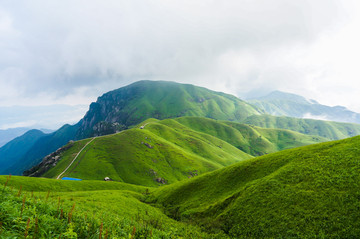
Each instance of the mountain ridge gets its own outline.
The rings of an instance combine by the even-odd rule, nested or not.
[[[12,167],[9,170],[14,174],[20,174],[25,170],[39,162],[45,156],[51,153],[71,140],[78,140],[94,136],[110,134],[117,132],[139,123],[148,118],[157,118],[161,119],[182,116],[202,116],[206,117],[230,120],[236,120],[245,119],[248,115],[260,114],[256,107],[249,104],[241,100],[234,96],[219,92],[215,92],[202,87],[186,84],[162,81],[139,81],[104,94],[99,97],[97,101],[92,103],[88,111],[83,118],[76,124],[71,126],[65,125],[55,132],[38,141],[34,147],[30,148],[19,161],[23,161],[20,165]]]
[[[264,115],[262,110],[234,96],[219,92],[215,92],[202,87],[174,82],[158,81],[140,81],[104,94],[91,104],[88,111],[83,118],[76,125],[65,125],[53,133],[41,138],[16,161],[20,163],[4,170],[13,174],[19,174],[40,162],[42,158],[66,144],[71,140],[78,140],[90,137],[110,134],[118,132],[131,127],[149,118],[163,119],[184,116],[190,116],[205,117],[220,120],[227,120],[272,128],[282,128],[310,135],[315,135],[331,139],[340,139],[360,134],[360,125],[307,120],[288,118],[276,118]],[[8,159],[0,158],[0,163]]]
[[[309,136],[286,130],[274,129],[266,129],[228,121],[221,121],[200,117],[182,117],[178,118],[161,120],[149,119],[135,127],[116,134],[96,137],[94,141],[88,146],[64,175],[71,177],[80,178],[89,180],[94,179],[100,180],[109,177],[117,181],[147,186],[155,186],[172,183],[202,174],[252,157],[279,151],[285,149],[326,141],[323,137]],[[91,140],[86,139],[74,143],[60,154],[52,155],[53,159],[45,158],[42,163],[43,167],[36,166],[26,174],[32,175],[55,178],[63,171],[80,149]],[[53,164],[57,165],[49,170],[48,166]],[[44,172],[46,167],[48,172]]]
[[[340,122],[353,123],[360,123],[360,114],[352,111],[342,106],[329,106],[323,105],[314,100],[309,100],[302,96],[290,93],[278,91],[273,91],[267,95],[260,97],[247,99],[249,100],[246,101],[258,107],[269,114],[275,116],[283,116],[301,118],[306,118],[317,119]]]

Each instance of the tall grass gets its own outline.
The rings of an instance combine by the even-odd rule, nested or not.
[[[22,190],[19,195],[20,187],[13,189],[5,185],[10,183],[10,176],[6,182],[0,195],[0,238],[87,238],[91,239],[104,238],[182,238],[207,238],[212,237],[195,227],[167,219],[165,215],[161,215],[161,218],[157,220],[149,212],[143,212],[141,208],[131,208],[132,204],[127,208],[122,208],[122,210],[137,211],[136,216],[126,216],[127,214],[118,210],[112,213],[105,208],[112,208],[111,200],[106,205],[101,202],[97,203],[96,193],[89,192],[88,199],[96,202],[87,206],[88,203],[82,201],[72,193],[67,196],[57,196],[58,192],[31,192]],[[99,205],[98,210],[90,211],[86,209],[95,205]],[[134,198],[138,207],[145,205]],[[190,231],[184,229],[187,227],[191,228]],[[114,189],[114,194],[118,191]]]

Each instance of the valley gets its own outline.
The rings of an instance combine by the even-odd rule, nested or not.
[[[3,186],[2,194],[6,196],[1,205],[2,235],[11,236],[23,234],[26,229],[26,220],[30,220],[28,232],[34,236],[37,218],[39,227],[45,229],[53,226],[57,228],[52,235],[67,235],[70,231],[81,237],[94,233],[98,238],[102,224],[103,236],[107,230],[108,235],[125,237],[133,235],[160,238],[164,237],[209,238],[276,237],[280,234],[285,237],[352,237],[358,234],[359,220],[357,211],[360,205],[359,196],[359,159],[358,148],[360,137],[300,147],[245,160],[223,168],[164,186],[147,187],[121,182],[106,182],[98,180],[68,181],[42,178],[33,178],[14,176],[0,176],[0,182]],[[21,215],[22,219],[14,224],[13,218]],[[65,220],[61,220],[61,210],[63,210]],[[71,223],[67,220],[71,211]],[[42,224],[50,219],[52,223]],[[18,225],[10,229],[10,225]],[[88,226],[84,231],[85,222]],[[10,204],[13,209],[9,210]]]
[[[175,83],[142,81],[105,94],[92,104],[87,114],[76,125],[66,125],[49,135],[38,131],[30,131],[10,142],[0,149],[1,160],[12,162],[2,174],[22,172],[27,176],[4,175],[0,176],[2,200],[0,204],[0,237],[67,238],[284,238],[350,238],[360,234],[358,212],[360,206],[359,195],[359,161],[360,125],[355,124],[268,115],[256,107],[229,95],[194,86]],[[60,180],[62,178],[76,178],[82,181]]]

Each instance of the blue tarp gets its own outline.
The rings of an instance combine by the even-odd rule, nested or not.
[[[82,181],[82,179],[73,178],[67,177],[63,177],[62,180],[69,180],[78,181]]]

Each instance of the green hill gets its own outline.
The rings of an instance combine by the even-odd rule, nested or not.
[[[199,227],[194,226],[175,221],[162,213],[160,209],[151,206],[142,202],[143,197],[149,193],[149,188],[116,182],[86,181],[80,182],[38,178],[18,177],[12,176],[9,181],[7,176],[0,176],[1,189],[0,194],[0,238],[131,238],[210,238],[214,236],[201,231]]]
[[[95,135],[103,135],[110,132],[116,132],[117,128],[126,127],[140,123],[149,118],[164,119],[185,116],[198,116],[222,120],[240,121],[251,115],[260,115],[262,112],[255,107],[247,103],[232,95],[219,92],[212,91],[205,88],[187,84],[182,84],[173,82],[159,81],[140,81],[107,93],[98,98],[96,102],[91,104],[89,110],[81,122],[81,127],[78,133],[80,138],[84,138]]]
[[[360,216],[359,212],[360,204],[360,173],[359,154],[360,136],[343,140],[324,143],[283,151],[241,162],[231,166],[189,180],[157,189],[148,201],[156,204],[172,217],[185,222],[195,223],[211,230],[222,230],[232,237],[239,238],[288,238],[292,237],[307,238],[357,238],[360,234]]]
[[[1,163],[2,162],[7,159],[8,160],[14,158],[15,163],[11,164],[4,163],[4,171],[0,174],[22,174],[22,172],[36,164],[39,163],[44,156],[56,150],[62,146],[68,143],[72,139],[78,128],[78,124],[76,125],[65,125],[56,131],[50,134],[42,134],[42,137],[37,138],[33,137],[30,139],[21,137],[19,143],[19,144],[23,146],[16,148],[17,152],[16,154],[6,149],[5,148],[4,153],[9,154],[5,156],[7,157],[0,158]],[[14,142],[12,141],[7,144],[11,144]],[[0,149],[1,151],[5,146]]]
[[[309,119],[303,119],[288,117],[280,117],[268,115],[259,115],[257,116],[251,116],[242,122],[248,124],[250,124],[265,128],[276,128],[287,129],[298,132],[303,134],[320,136],[332,140],[342,139],[355,136],[360,134],[360,125],[351,123],[342,123],[329,121],[325,121]]]
[[[20,136],[9,142],[0,148],[0,163],[1,165],[0,170],[0,174],[7,174],[12,172],[12,170],[7,169],[12,166],[21,164],[20,159],[25,155],[27,151],[33,147],[40,138],[45,136],[46,134],[39,130],[30,130],[21,136]]]
[[[185,126],[197,131],[211,135],[227,142],[239,149],[253,156],[258,156],[275,152],[285,149],[297,147],[315,143],[328,141],[327,139],[322,137],[306,135],[289,130],[277,129],[268,129],[234,122],[214,120],[204,118],[200,119],[196,117],[181,117],[174,120]]]
[[[111,134],[128,128],[150,118],[163,119],[184,116],[199,116],[224,120],[231,120],[240,121],[251,115],[262,113],[257,108],[241,100],[234,96],[219,92],[212,91],[204,88],[192,85],[161,81],[140,81],[107,93],[97,99],[97,101],[91,104],[87,113],[75,126],[65,125],[54,133],[47,135],[35,143],[25,140],[21,143],[31,146],[24,150],[20,150],[22,155],[16,158],[17,163],[11,167],[5,162],[3,167],[8,172],[15,174],[20,174],[25,170],[35,165],[44,157],[64,145],[70,140],[79,140],[94,136]],[[1,157],[0,163],[11,160],[6,157]]]
[[[19,155],[12,161],[8,156],[0,158],[3,172],[15,174],[20,174],[38,163],[41,159],[64,145],[70,140],[79,140],[90,137],[115,133],[133,126],[149,118],[163,119],[187,116],[194,116],[256,125],[265,128],[278,128],[287,129],[305,134],[324,137],[330,140],[346,138],[360,134],[360,125],[289,118],[278,118],[266,115],[262,115],[263,111],[258,108],[231,95],[213,91],[192,85],[161,81],[140,81],[107,93],[97,99],[97,101],[91,104],[88,113],[74,126],[66,125],[55,132],[45,136],[35,142],[25,139],[20,143],[27,146],[19,150]],[[300,139],[299,135],[294,137],[298,144],[290,141],[285,141],[284,137],[290,139],[290,136],[281,136],[282,140],[273,147],[270,142],[265,142],[263,133],[254,128],[260,135],[252,137],[249,142],[231,143],[231,134],[221,139],[231,144],[244,152],[256,156],[291,147],[300,146],[314,141],[310,139]],[[271,142],[280,136],[274,133],[267,133],[266,139]],[[13,154],[8,149],[4,149],[3,155]],[[12,165],[2,162],[17,161]],[[249,127],[248,132],[253,131]]]
[[[155,186],[163,184],[169,184],[215,170],[254,156],[266,154],[293,147],[327,141],[324,138],[304,135],[286,130],[264,129],[227,121],[220,121],[199,117],[179,117],[181,118],[163,120],[149,119],[136,127],[116,134],[95,138],[83,151],[63,176],[87,179],[103,180],[107,176],[117,181],[148,186]],[[61,160],[51,169],[41,176],[52,178],[57,177],[70,163],[78,152],[91,140],[87,139],[75,142],[69,149],[61,153]],[[37,166],[27,174],[29,175],[42,170]],[[52,163],[42,163],[47,166]],[[144,128],[140,129],[141,124]]]
[[[140,238],[288,238],[358,238],[360,234],[360,173],[360,158],[359,154],[360,136],[343,140],[323,143],[291,149],[243,161],[190,179],[157,188],[150,188],[123,183],[86,180],[78,182],[39,178],[16,177],[12,176],[6,187],[2,185],[0,209],[0,238],[24,237],[26,232],[31,237],[63,237],[98,238],[106,233],[111,237]],[[147,126],[157,127],[160,121],[146,125],[144,130],[135,129],[144,133]],[[0,184],[6,183],[8,177],[0,176]]]

